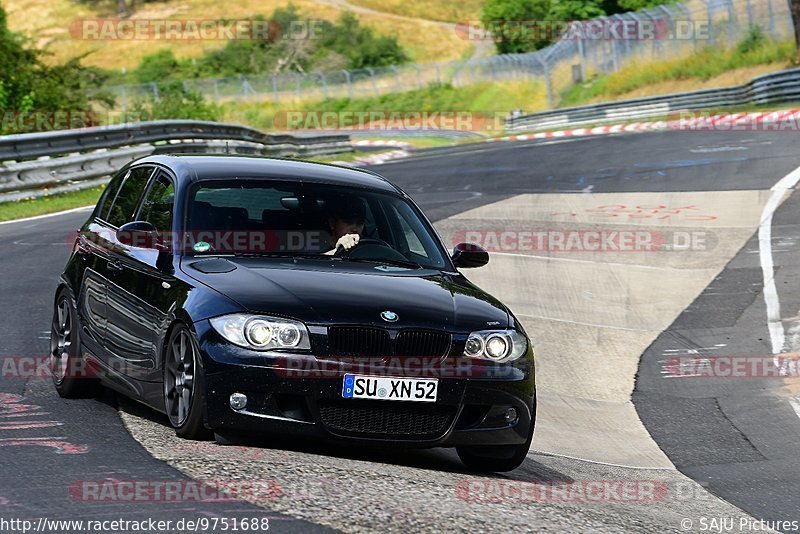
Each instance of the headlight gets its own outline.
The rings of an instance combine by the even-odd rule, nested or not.
[[[301,349],[309,350],[310,346],[308,330],[303,323],[294,320],[264,316],[258,316],[246,314],[233,314],[210,319],[211,326],[224,338],[231,343],[254,350]]]
[[[515,330],[487,330],[470,333],[465,346],[464,356],[498,362],[508,362],[516,360],[523,356],[527,350],[527,339],[523,334]]]

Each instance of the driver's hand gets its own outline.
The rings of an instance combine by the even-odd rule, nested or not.
[[[336,243],[335,249],[341,247],[345,250],[349,250],[357,245],[359,241],[360,237],[358,234],[346,234],[338,239]]]

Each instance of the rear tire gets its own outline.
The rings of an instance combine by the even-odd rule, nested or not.
[[[54,309],[50,341],[50,371],[56,391],[63,398],[88,398],[97,396],[101,390],[98,379],[90,376],[90,372],[81,356],[80,331],[80,325],[78,315],[68,290],[63,287],[57,294]]]
[[[180,324],[173,328],[169,337],[165,352],[163,377],[165,410],[177,436],[191,440],[206,440],[212,437],[212,432],[205,427],[205,390],[202,369],[199,364],[199,350],[193,334],[185,325]]]

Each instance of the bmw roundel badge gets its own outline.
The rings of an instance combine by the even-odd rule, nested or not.
[[[382,312],[381,311],[380,317],[385,321],[390,322],[394,322],[398,320],[399,318],[398,314],[394,312],[387,310]]]

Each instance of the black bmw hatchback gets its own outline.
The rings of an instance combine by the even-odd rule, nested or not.
[[[456,244],[451,255],[421,211],[403,191],[372,172],[314,163],[253,157],[190,155],[148,157],[130,164],[114,176],[78,236],[56,292],[51,341],[53,380],[60,396],[91,396],[101,384],[167,414],[179,437],[230,442],[243,435],[277,434],[384,446],[455,447],[464,464],[475,470],[506,471],[521,465],[530,447],[535,421],[534,351],[521,325],[504,305],[468,281],[458,270],[487,264],[489,254],[473,244]]]

